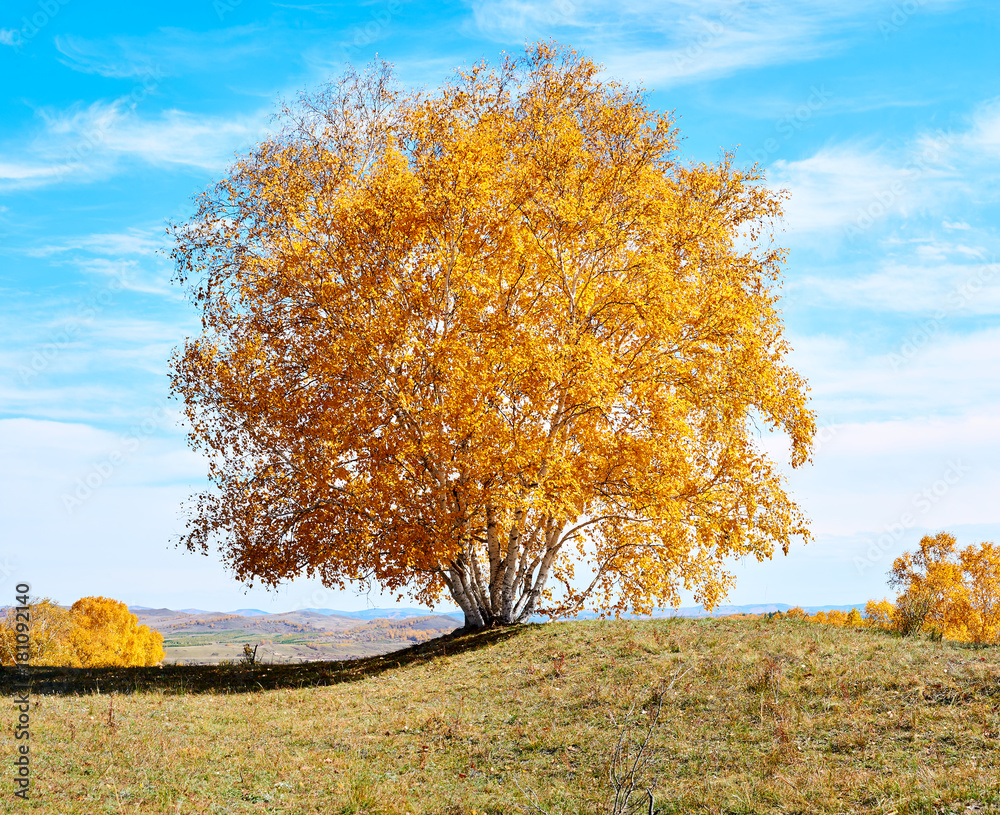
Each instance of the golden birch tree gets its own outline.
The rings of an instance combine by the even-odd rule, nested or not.
[[[430,604],[447,591],[463,611],[468,628],[522,621],[534,613],[565,614],[588,602],[606,613],[677,603],[682,587],[712,607],[731,585],[725,558],[748,555],[763,560],[809,529],[757,437],[766,429],[786,434],[794,467],[808,460],[815,426],[802,377],[789,366],[777,300],[783,253],[772,241],[782,196],[767,189],[757,168],[738,169],[727,155],[715,164],[679,161],[673,120],[647,106],[642,92],[598,77],[600,67],[567,48],[539,43],[493,67],[478,63],[432,94],[404,93],[384,65],[347,76],[283,109],[283,130],[256,147],[200,198],[192,219],[172,227],[178,276],[201,313],[203,330],[172,358],[172,387],[185,403],[192,445],[207,454],[211,488],[193,499],[183,544],[193,551],[219,550],[239,579],[271,586],[305,573],[334,588],[361,580]]]
[[[29,605],[30,635],[28,646],[29,665],[64,665],[80,667],[68,643],[69,635],[75,624],[69,610],[58,605],[49,598],[41,598]],[[17,652],[16,627],[16,607],[10,607],[0,622],[0,665],[15,665]]]
[[[961,563],[956,558],[956,538],[947,532],[941,532],[936,535],[922,537],[916,550],[897,557],[890,572],[889,585],[902,590],[896,598],[893,621],[895,629],[906,635],[919,632],[926,627],[936,628],[949,638],[964,639],[964,623],[957,613],[965,594]]]
[[[970,545],[960,549],[954,536],[945,531],[932,536],[923,536],[915,552],[907,552],[895,559],[890,575],[890,585],[901,589],[888,621],[882,624],[907,635],[928,629],[938,631],[944,638],[978,644],[994,643],[1000,640],[1000,548],[991,542]]]
[[[130,612],[125,603],[104,597],[86,597],[76,601],[69,610],[75,626],[69,631],[68,642],[77,664],[86,667],[144,666],[153,665],[164,658],[163,635],[138,622],[138,617]]]
[[[970,545],[959,552],[965,584],[965,595],[957,615],[963,622],[969,640],[978,645],[1000,641],[1000,547],[991,542],[985,542],[978,545]]]

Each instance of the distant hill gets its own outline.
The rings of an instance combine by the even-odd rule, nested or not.
[[[326,615],[336,615],[345,616],[368,620],[377,619],[404,619],[414,617],[423,617],[436,614],[429,609],[406,608],[374,608],[357,611],[347,611],[319,608],[301,609]],[[446,614],[455,612],[442,612]]]
[[[129,609],[139,617],[139,622],[165,634],[205,634],[222,631],[241,631],[264,634],[321,633],[328,634],[344,632],[370,621],[403,621],[421,618],[434,620],[433,627],[440,622],[444,627],[461,626],[465,619],[460,611],[435,612],[416,608],[375,608],[353,611],[324,608],[306,608],[280,613],[272,613],[257,609],[240,609],[226,613],[192,609],[175,610],[134,605]],[[792,606],[784,602],[719,606],[710,613],[700,606],[658,609],[650,615],[621,615],[627,619],[638,619],[676,617],[720,617],[732,615],[757,615],[789,610]],[[854,608],[864,611],[863,604],[804,606],[804,610],[811,614],[821,611],[839,610],[847,612]],[[572,618],[582,620],[595,619],[599,616],[593,611],[581,611]],[[532,622],[544,622],[545,618],[536,615]]]

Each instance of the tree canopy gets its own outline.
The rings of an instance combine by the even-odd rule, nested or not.
[[[193,218],[173,227],[178,276],[201,312],[203,328],[172,359],[172,388],[185,402],[192,446],[208,453],[211,488],[194,497],[183,545],[205,553],[216,545],[239,579],[273,585],[305,573],[334,588],[362,580],[430,604],[448,591],[472,627],[521,621],[534,613],[562,614],[589,602],[608,613],[675,603],[683,586],[711,607],[730,586],[725,558],[748,554],[764,560],[809,528],[756,435],[764,427],[786,433],[794,467],[807,461],[815,428],[804,379],[785,362],[788,349],[776,303],[784,251],[772,242],[783,195],[767,190],[758,168],[738,169],[727,154],[716,164],[679,162],[673,119],[647,107],[643,92],[599,77],[599,66],[567,48],[541,42],[493,67],[478,63],[432,94],[401,91],[385,63],[344,77],[282,110],[283,129],[237,161],[223,180],[200,196]]]
[[[105,597],[85,597],[77,601],[67,610],[45,597],[29,605],[29,664],[76,667],[114,667],[154,665],[164,658],[163,636],[145,625],[139,625],[137,616],[131,613],[125,603]],[[0,624],[0,664],[16,665],[16,608],[11,607]]]
[[[936,631],[946,638],[978,644],[997,642],[1000,637],[1000,548],[990,541],[958,549],[955,537],[946,531],[922,537],[916,550],[896,557],[890,575],[890,585],[900,589],[894,606],[890,606],[892,627],[902,633],[911,634],[928,629]]]

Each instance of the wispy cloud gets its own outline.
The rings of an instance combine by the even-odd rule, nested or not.
[[[474,27],[479,34],[504,43],[520,43],[527,39],[567,34],[578,46],[599,50],[611,75],[661,88],[686,82],[725,76],[743,69],[815,59],[840,50],[859,32],[869,32],[892,10],[879,0],[862,0],[848,4],[831,0],[772,0],[763,3],[746,0],[676,0],[636,2],[625,5],[604,0],[547,0],[535,3],[494,0],[468,2]],[[962,0],[921,0],[919,13],[947,7]]]
[[[925,187],[912,184],[912,172],[902,163],[893,161],[884,151],[853,145],[838,145],[824,148],[810,157],[794,161],[779,159],[771,166],[768,176],[771,186],[790,190],[792,196],[786,207],[787,226],[793,233],[807,233],[842,228],[856,219],[872,201],[883,201],[883,207],[889,206],[896,212],[905,215],[934,194]]]
[[[143,115],[121,99],[58,110],[44,109],[38,112],[42,122],[41,132],[11,160],[0,164],[0,190],[35,188],[59,182],[86,183],[108,177],[123,168],[122,162],[140,162],[156,166],[185,166],[215,172],[224,169],[238,152],[264,137],[270,111],[228,116],[205,115],[172,109],[150,116]]]
[[[890,356],[896,349],[891,342],[875,347],[867,336],[795,335],[793,339],[792,363],[811,381],[814,406],[827,420],[852,421],[862,418],[881,420],[892,418],[913,418],[931,415],[960,415],[979,405],[1000,403],[1000,380],[983,373],[1000,369],[1000,327],[957,333],[944,324],[904,366],[894,367]],[[903,326],[897,331],[900,341],[908,335],[908,328]],[[918,321],[914,319],[912,327],[917,329]]]
[[[841,231],[841,237],[852,238],[878,224],[887,224],[919,213],[928,216],[936,225],[945,217],[947,229],[968,228],[963,209],[971,202],[1000,201],[997,182],[1000,178],[1000,102],[994,98],[981,104],[969,115],[966,129],[920,131],[897,147],[842,143],[825,146],[810,157],[792,161],[780,159],[772,163],[768,175],[772,186],[788,189],[792,196],[787,208],[787,225],[797,235],[816,234],[828,241],[830,231]]]
[[[177,75],[223,67],[233,67],[258,55],[268,46],[267,37],[280,36],[280,32],[268,32],[257,26],[233,26],[218,30],[198,32],[187,29],[166,27],[144,36],[122,36],[104,39],[92,39],[68,35],[57,35],[54,40],[62,64],[76,71],[115,78],[139,76],[154,71],[161,75]]]
[[[80,249],[100,254],[127,255],[155,255],[165,244],[160,230],[146,229],[134,227],[120,233],[100,233],[73,237],[35,247],[30,247],[23,250],[24,254],[35,257],[45,257]]]
[[[152,164],[165,165],[186,165],[209,170],[220,170],[231,160],[233,152],[239,145],[262,134],[266,115],[206,116],[173,109],[167,110],[152,118],[145,117],[120,105],[95,103],[86,109],[46,115],[47,131],[69,141],[96,132],[101,134],[99,147],[102,152],[132,157]]]
[[[0,185],[8,187],[27,186],[35,186],[46,183],[64,172],[64,166],[12,162],[0,162]]]
[[[975,315],[1000,316],[1000,259],[991,255],[982,247],[925,238],[879,260],[874,271],[856,276],[808,275],[789,281],[789,294],[804,301],[831,307],[835,305],[853,309],[865,309],[885,314],[910,315],[939,319]]]

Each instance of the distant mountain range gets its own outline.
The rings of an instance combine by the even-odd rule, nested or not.
[[[248,608],[223,612],[194,608],[184,608],[175,611],[186,614],[201,615],[237,615],[245,617],[264,616],[282,616],[304,612],[311,612],[329,616],[336,616],[367,620],[380,619],[403,619],[440,614],[461,614],[459,610],[452,611],[436,612],[427,609],[407,608],[373,608],[356,611],[350,611],[322,608],[301,608],[286,612],[268,612],[263,610]],[[128,608],[134,613],[140,611],[147,613],[173,611],[168,609],[160,609],[138,605],[133,605]]]
[[[342,635],[349,631],[380,630],[388,625],[414,630],[440,629],[444,632],[461,626],[463,622],[462,614],[449,615],[413,609],[372,609],[359,612],[345,612],[307,609],[273,614],[257,609],[247,609],[231,612],[215,612],[195,609],[175,610],[134,605],[128,608],[137,616],[139,622],[165,635],[184,634],[219,633],[225,631],[245,631],[271,635],[300,633]]]
[[[225,627],[239,627],[242,623],[237,618],[254,618],[253,627],[269,628],[286,623],[306,626],[315,630],[330,630],[350,627],[358,620],[403,620],[422,617],[446,617],[461,624],[463,620],[463,613],[459,610],[440,612],[415,608],[374,608],[352,611],[323,608],[304,608],[279,614],[251,608],[222,612],[191,608],[174,610],[135,605],[128,607],[141,618],[141,622],[149,622],[153,627],[178,629],[187,627],[195,622],[192,618],[197,617],[210,620]],[[700,606],[659,609],[648,615],[624,614],[623,618],[634,619],[680,617],[715,617],[739,614],[756,615],[787,611],[793,606],[783,603],[763,603],[719,606],[710,613]],[[863,611],[866,604],[808,606],[801,607],[808,613],[836,610],[847,612],[855,608]],[[582,611],[575,615],[574,619],[596,619],[600,616],[592,611]],[[541,623],[545,618],[537,617],[532,620]],[[271,620],[258,618],[272,618],[275,625],[270,625]]]

